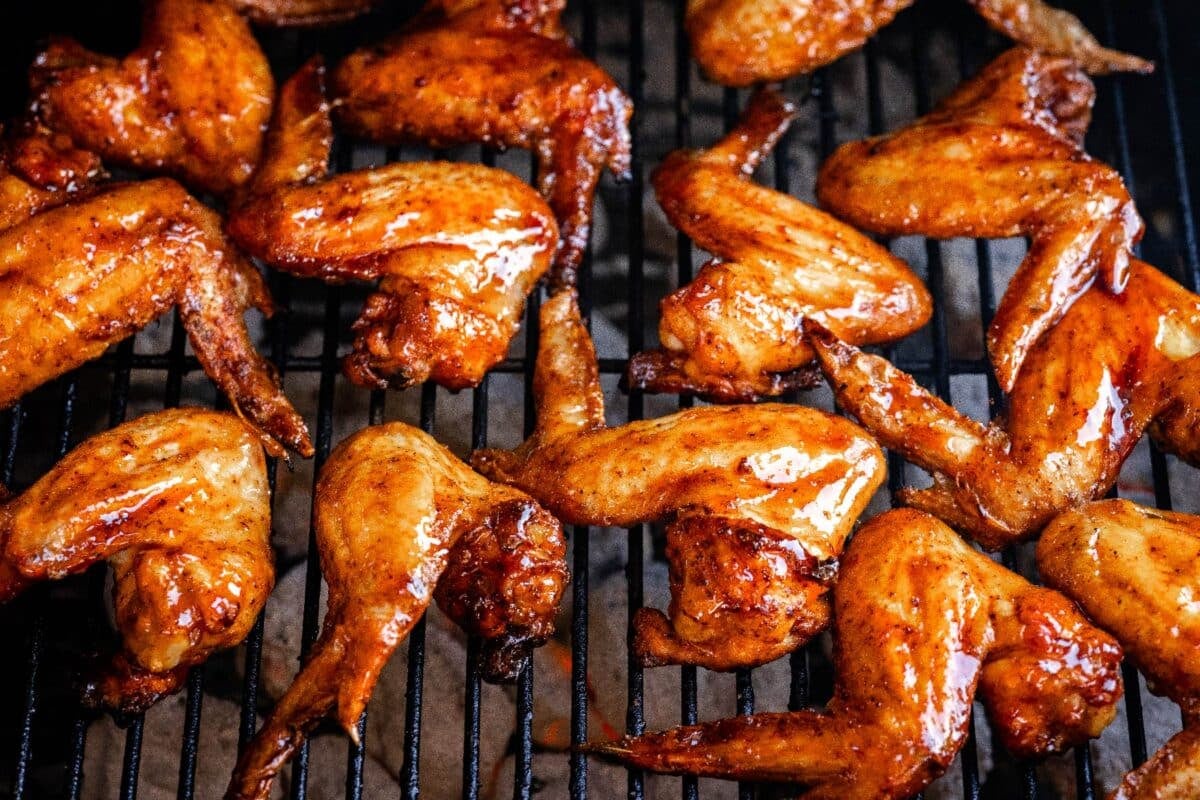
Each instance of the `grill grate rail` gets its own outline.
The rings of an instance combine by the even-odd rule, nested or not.
[[[1100,81],[1096,120],[1089,138],[1093,152],[1118,167],[1137,197],[1132,141],[1159,121],[1166,126],[1174,233],[1146,239],[1152,261],[1195,291],[1200,275],[1200,256],[1185,133],[1185,112],[1171,50],[1172,25],[1192,21],[1188,13],[1152,0],[1141,38],[1117,24],[1131,14],[1114,0],[1065,3],[1110,45],[1153,53],[1159,69],[1152,78],[1113,78]],[[627,0],[623,8],[586,0],[573,3],[582,51],[601,58],[623,82],[639,111],[632,124],[634,159],[632,179],[623,189],[628,277],[624,298],[630,354],[645,344],[646,270],[644,239],[646,76],[646,15],[642,1]],[[132,370],[161,373],[163,407],[180,403],[184,378],[199,368],[176,318],[166,353],[135,353],[132,339],[57,383],[56,425],[43,431],[29,405],[17,404],[5,412],[0,479],[12,486],[20,451],[45,438],[57,461],[74,442],[81,375],[98,369],[112,376],[108,425],[124,421],[130,399]],[[10,779],[15,800],[41,796],[33,782],[37,742],[50,733],[37,728],[44,698],[47,586],[38,586],[17,602],[24,613],[25,676],[16,686],[16,740]],[[954,40],[960,78],[981,67],[1000,41],[948,0],[922,0],[879,37],[911,36],[912,113],[925,113],[932,102],[930,29],[947,17],[959,33]],[[318,373],[314,477],[333,446],[338,355],[346,290],[327,286],[321,326],[323,337],[318,357],[291,353],[288,314],[280,314],[267,325],[269,354],[280,373]],[[986,359],[952,357],[947,326],[944,244],[925,242],[926,278],[937,302],[925,355],[914,357],[901,347],[883,352],[945,399],[952,399],[952,377],[984,376],[994,412],[1003,402]],[[817,151],[824,158],[837,144],[838,106],[865,102],[867,134],[885,130],[880,41],[875,39],[864,50],[866,98],[838,96],[831,67],[791,84],[791,94],[816,105]],[[590,529],[576,526],[569,531],[573,577],[571,595],[570,738],[575,745],[589,738],[588,638]],[[405,800],[419,798],[425,628],[423,620],[410,635],[400,790]],[[480,749],[483,701],[479,668],[479,641],[471,638],[464,667],[463,797],[477,800],[483,791]],[[705,144],[693,141],[693,115],[702,104],[695,96],[695,74],[682,28],[684,0],[674,0],[673,146]],[[523,800],[535,794],[533,718],[534,669],[529,661],[519,674],[511,745],[515,758],[513,797]],[[206,670],[202,665],[189,675],[180,748],[178,798],[194,798]],[[341,52],[375,35],[360,25],[327,33],[273,34],[267,49],[274,54],[292,49],[289,68],[314,51]],[[826,659],[815,643],[790,656],[789,709],[827,700],[828,685],[817,676]],[[261,617],[246,643],[238,749],[246,745],[256,726],[264,629]],[[70,739],[59,796],[82,797],[89,717],[80,712],[63,734]],[[1126,663],[1126,720],[1133,764],[1148,758],[1140,676]],[[537,296],[526,311],[524,354],[506,360],[495,371],[524,376],[526,433],[532,426],[531,368],[536,350]],[[646,525],[628,529],[626,574],[629,623],[643,603]],[[140,716],[126,730],[119,795],[124,800],[137,798],[143,727]],[[302,628],[302,653],[307,653],[318,634],[321,575],[316,558],[308,558]],[[976,241],[975,258],[981,317],[985,327],[996,309],[991,245]],[[645,728],[645,682],[640,666],[628,659],[626,730],[635,734]],[[975,720],[959,760],[964,799],[982,795]],[[358,725],[363,744],[347,746],[345,796],[354,800],[363,796],[366,714]],[[489,378],[471,394],[471,444],[477,448],[488,443]],[[679,670],[679,721],[688,724],[699,719],[697,668]],[[1173,505],[1169,460],[1159,449],[1150,447],[1154,495],[1160,508]],[[773,158],[773,185],[787,192],[800,123],[781,142]],[[1095,797],[1091,747],[1075,749],[1076,797]],[[731,711],[746,713],[755,709],[753,671],[739,671]],[[105,575],[100,567],[84,578],[94,610],[87,624],[100,629]],[[599,52],[601,16],[607,25],[624,23],[627,45],[623,53]],[[569,789],[572,800],[588,796],[588,761],[571,752]],[[674,274],[680,285],[692,278],[693,248],[685,235],[677,234]],[[293,761],[290,797],[308,798],[306,778],[310,764],[307,744]],[[439,395],[433,385],[420,389],[419,426],[432,433]],[[1031,764],[1017,765],[1023,798],[1046,796]],[[725,89],[719,106],[727,127],[736,119],[746,93]],[[580,277],[581,306],[587,315],[595,297],[590,250]],[[271,272],[271,291],[285,309],[293,295],[293,278]],[[334,154],[338,169],[350,169],[355,144],[339,139]],[[893,492],[906,482],[903,462],[889,455],[889,489]],[[385,420],[386,395],[372,392],[367,424]],[[627,797],[638,800],[646,795],[645,775],[629,770]],[[679,783],[684,800],[699,798],[707,783],[684,777]],[[635,391],[628,397],[627,418],[644,416],[644,398]],[[1139,121],[1130,105],[1144,106],[1160,100],[1154,121]],[[601,373],[610,376],[623,372],[624,359],[601,358]],[[755,798],[756,787],[741,785],[738,798]],[[656,52],[650,57],[655,69],[671,68]],[[480,148],[479,160],[494,164],[496,154]],[[274,492],[278,464],[271,462],[268,475]],[[624,73],[607,62],[623,55]],[[1018,555],[1009,551],[1003,561],[1015,568]],[[1137,81],[1138,96],[1127,92],[1127,81]],[[386,151],[389,162],[403,155],[395,148]],[[309,529],[309,553],[315,553],[313,530]]]

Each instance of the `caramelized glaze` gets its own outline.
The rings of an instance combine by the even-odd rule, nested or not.
[[[247,25],[226,0],[152,0],[146,4],[141,43],[121,61],[89,51],[73,40],[55,40],[38,56],[30,73],[36,112],[47,125],[114,164],[171,175],[198,189],[224,195],[248,181],[259,159],[275,88],[268,63]]]
[[[872,36],[891,22],[898,13],[912,4],[913,0],[687,0],[685,23],[695,57],[710,78],[727,86],[745,86],[766,81],[776,81],[815,70],[862,46]],[[1142,59],[1102,47],[1075,16],[1036,0],[967,0],[993,28],[1032,48],[1072,58],[1090,73],[1151,72],[1154,65]]]
[[[1144,262],[1133,261],[1126,290],[1116,297],[1096,286],[1085,293],[1029,353],[1009,400],[1008,414],[987,426],[979,424],[926,391],[912,378],[879,357],[865,354],[812,325],[809,337],[839,402],[886,446],[935,475],[933,487],[901,490],[899,497],[905,503],[937,515],[993,550],[1038,533],[1057,513],[1102,495],[1112,487],[1124,460],[1147,429],[1162,446],[1196,465],[1200,456],[1200,299]]]
[[[1113,717],[1122,692],[1120,669],[1121,649],[1111,637],[1088,623],[1071,603],[1057,593],[1030,584],[964,544],[955,533],[933,517],[907,509],[876,516],[859,531],[845,554],[834,594],[836,686],[826,710],[754,714],[591,745],[588,750],[642,769],[731,779],[799,783],[803,799],[875,800],[910,797],[941,775],[965,742],[974,698],[979,694],[1006,749],[1020,758],[1058,752],[1098,735]]]
[[[552,213],[535,191],[507,172],[478,165],[441,162],[410,162],[339,174],[326,179],[330,128],[319,61],[304,66],[282,89],[264,163],[250,190],[228,218],[228,231],[250,254],[293,274],[332,281],[379,281],[354,328],[357,334],[353,350],[343,363],[348,376],[360,386],[401,388],[430,379],[454,390],[476,385],[505,355],[518,328],[526,296],[549,267],[558,235]]]
[[[557,286],[572,285],[589,237],[594,190],[604,168],[623,178],[630,168],[631,146],[628,123],[633,111],[632,102],[600,67],[580,54],[566,39],[559,19],[566,0],[429,0],[421,14],[394,37],[351,53],[338,67],[333,77],[339,122],[355,134],[390,143],[421,142],[440,147],[472,142],[533,149],[537,157],[539,186],[557,217],[562,237],[551,280]]]
[[[1114,294],[1125,288],[1133,246],[1141,239],[1143,224],[1117,171],[1088,157],[1080,148],[1094,98],[1094,86],[1072,61],[1019,48],[1004,53],[943,101],[934,112],[892,134],[842,145],[821,167],[816,190],[821,204],[854,225],[886,235],[920,234],[939,238],[1029,236],[1033,244],[1005,292],[988,332],[989,351],[1000,386],[1010,392],[1026,354],[1095,280]]]
[[[0,603],[11,598],[33,583],[79,573],[104,560],[113,567],[116,624],[123,638],[123,651],[85,685],[85,702],[121,713],[137,713],[183,685],[188,669],[216,651],[234,646],[246,636],[264,605],[274,581],[273,555],[269,546],[270,508],[265,460],[256,432],[232,415],[197,409],[175,409],[148,415],[93,437],[74,449],[32,487],[0,504]]]
[[[299,674],[239,759],[226,798],[266,800],[275,777],[314,726],[336,706],[337,721],[357,741],[357,725],[383,667],[435,596],[443,610],[468,632],[484,637],[481,660],[489,680],[512,680],[530,652],[553,632],[553,621],[567,578],[564,541],[560,523],[525,494],[482,478],[425,433],[399,422],[367,428],[344,441],[331,455],[319,476],[314,503],[314,524],[322,571],[329,588],[328,607],[321,635]]]
[[[359,16],[380,4],[380,0],[229,0],[235,8],[255,23],[277,27],[308,27],[340,22]]]
[[[854,343],[877,343],[897,339],[924,325],[932,311],[929,293],[908,266],[862,234],[822,212],[784,194],[755,185],[748,179],[759,162],[769,153],[794,117],[795,108],[776,92],[765,88],[754,95],[740,123],[717,145],[704,151],[674,151],[654,172],[653,181],[657,196],[671,223],[717,257],[703,266],[694,280],[662,300],[659,331],[662,348],[638,354],[630,362],[627,378],[632,387],[654,391],[690,392],[728,403],[775,395],[814,382],[813,352],[804,341],[800,321],[812,317]]]
[[[471,462],[487,476],[524,489],[567,523],[624,527],[647,521],[666,521],[673,597],[668,617],[646,608],[635,619],[636,649],[643,664],[694,663],[718,670],[764,663],[796,648],[826,625],[828,577],[855,520],[883,479],[885,466],[881,450],[860,429],[840,417],[805,407],[777,405],[694,408],[674,415],[607,428],[594,351],[571,292],[561,292],[542,305],[534,386],[539,419],[533,435],[515,451],[480,450]]]

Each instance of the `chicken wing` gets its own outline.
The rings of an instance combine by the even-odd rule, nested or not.
[[[230,414],[190,408],[150,414],[88,439],[27,490],[0,503],[0,603],[8,600],[36,581],[64,578],[105,560],[113,567],[115,617],[124,645],[109,667],[86,684],[85,702],[123,713],[138,713],[182,685],[189,667],[203,662],[213,652],[237,645],[251,629],[274,583],[273,555],[269,545],[270,507],[264,454],[254,430]]]
[[[567,42],[558,19],[566,0],[430,0],[416,20],[393,38],[350,54],[333,75],[340,122],[356,134],[391,143],[415,141],[441,146],[473,142],[533,149],[537,155],[539,187],[557,216],[562,236],[552,276],[554,286],[572,285],[588,241],[594,190],[604,167],[623,179],[630,169],[631,147],[628,125],[633,105],[611,77]]]
[[[534,381],[539,420],[532,436],[515,451],[481,450],[471,460],[484,475],[527,491],[567,523],[624,527],[647,521],[665,521],[672,596],[668,617],[656,610],[642,609],[635,620],[635,648],[643,664],[692,663],[723,670],[767,662],[804,643],[827,625],[829,579],[850,529],[885,475],[885,461],[875,441],[847,420],[815,409],[781,405],[695,408],[662,418],[606,428],[594,349],[580,318],[573,292],[561,292],[542,305],[540,342]]]
[[[870,37],[889,24],[898,13],[912,4],[913,0],[688,0],[685,23],[695,58],[710,78],[727,86],[747,86],[759,82],[776,81],[815,70],[862,46]],[[992,27],[1025,44],[1047,53],[1069,56],[1094,75],[1115,72],[1151,72],[1154,64],[1140,58],[1101,47],[1076,17],[1036,0],[968,0]]]
[[[7,137],[0,153],[0,231],[6,230],[42,211],[83,196],[93,190],[105,175],[98,157],[88,151],[75,148],[69,137],[53,133],[35,121],[28,121]]]
[[[1117,171],[1088,157],[1080,148],[1094,98],[1094,86],[1069,59],[1044,56],[1025,48],[1007,51],[947,98],[933,113],[892,134],[842,145],[821,168],[816,191],[821,204],[856,226],[888,235],[919,234],[941,238],[1029,236],[1033,243],[1005,293],[988,332],[988,348],[1001,387],[1010,392],[1027,352],[1097,278],[1108,291],[1121,292],[1127,279],[1131,254],[1143,231],[1143,224]]]
[[[55,40],[37,58],[30,73],[36,113],[52,129],[70,135],[75,142],[115,164],[175,176],[194,188],[225,195],[248,180],[258,162],[275,89],[268,63],[246,23],[225,0],[151,0],[147,3],[140,46],[122,61],[90,52],[73,40]]]
[[[804,800],[875,800],[910,797],[941,775],[965,741],[976,691],[991,715],[995,732],[1008,750],[1021,758],[1056,752],[1098,735],[1112,719],[1122,692],[1119,644],[1089,622],[1058,593],[1032,585],[976,551],[935,518],[910,510],[895,510],[875,518],[861,529],[848,548],[834,593],[836,687],[827,709],[749,715],[591,745],[588,750],[644,769],[743,780],[783,781],[802,785]]]
[[[1193,464],[1200,464],[1200,299],[1145,263],[1134,261],[1127,291],[1116,297],[1095,287],[1084,294],[1031,352],[1018,377],[1005,418],[984,426],[953,409],[880,357],[863,353],[808,322],[809,339],[840,403],[889,448],[935,475],[932,488],[903,490],[899,496],[903,502],[941,517],[992,550],[1035,534],[1059,512],[1103,495],[1114,483],[1124,460],[1146,430],[1162,445]]]
[[[475,385],[506,355],[523,313],[525,298],[550,266],[558,234],[551,210],[534,190],[507,172],[478,165],[440,162],[411,162],[346,173],[320,182],[326,170],[330,129],[318,62],[310,62],[283,87],[266,158],[247,199],[235,208],[228,219],[228,233],[251,254],[289,273],[333,281],[380,281],[354,326],[358,336],[343,366],[350,379],[361,386],[401,388],[430,379],[454,390]]]
[[[787,195],[752,184],[748,178],[794,119],[795,108],[777,93],[765,88],[753,97],[740,123],[723,141],[706,151],[675,151],[655,170],[653,181],[658,199],[673,224],[718,257],[703,266],[694,281],[662,300],[659,328],[661,348],[634,356],[626,377],[631,386],[652,391],[691,392],[722,401],[748,401],[760,396],[773,396],[813,382],[812,351],[802,338],[801,319],[811,316],[853,343],[875,343],[897,339],[924,325],[931,313],[931,300],[923,284],[900,259],[847,225]]]
[[[360,15],[380,4],[380,0],[229,0],[235,8],[256,23],[277,27],[304,27],[322,25],[344,21]]]
[[[475,473],[427,434],[398,422],[360,431],[337,447],[320,474],[314,505],[314,523],[323,572],[329,588],[328,608],[321,636],[303,668],[238,762],[226,798],[266,800],[275,776],[315,724],[336,706],[337,719],[352,739],[381,669],[436,595],[440,606],[462,627],[485,638],[481,659],[488,679],[512,679],[532,649],[553,633],[553,619],[567,579],[562,525],[524,493],[492,483]]]
[[[1129,775],[1109,800],[1189,800],[1200,795],[1200,517],[1145,508],[1124,500],[1105,500],[1062,513],[1048,525],[1037,547],[1038,569],[1046,582],[1077,602],[1091,618],[1115,635],[1135,664],[1147,677],[1150,690],[1173,699],[1183,709],[1186,729],[1167,742],[1157,755]]]
[[[0,233],[0,365],[0,407],[6,406],[43,383],[101,355],[110,346],[145,327],[173,306],[177,308],[201,365],[238,411],[257,426],[272,454],[283,454],[277,442],[307,457],[314,452],[304,422],[284,396],[272,367],[255,351],[242,317],[251,306],[269,314],[272,306],[260,274],[223,236],[217,215],[190,196],[175,182],[166,178],[111,187],[89,197],[47,210]]]

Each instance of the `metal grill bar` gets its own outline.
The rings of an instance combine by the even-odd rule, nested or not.
[[[99,370],[112,375],[110,426],[125,419],[132,369],[162,373],[165,406],[179,404],[184,376],[199,367],[195,357],[186,355],[182,330],[176,321],[166,353],[134,353],[131,339],[60,383],[54,453],[61,458],[71,442],[80,376]],[[1179,276],[1193,290],[1200,275],[1200,255],[1178,84],[1171,55],[1166,4],[1153,0],[1150,18],[1159,70],[1155,77],[1129,80],[1161,82],[1180,235],[1175,242],[1184,267]],[[315,434],[317,472],[331,449],[343,292],[326,288],[320,356],[289,353],[287,314],[279,315],[268,327],[271,358],[281,372],[320,373]],[[13,797],[31,797],[33,767],[42,740],[43,676],[48,656],[44,586],[19,601],[30,612],[25,634],[27,671],[19,692]],[[931,355],[894,357],[895,363],[949,399],[953,376],[984,375],[995,411],[1003,404],[986,358],[961,359],[950,352],[944,305],[946,277],[941,244],[926,244],[929,286],[939,300],[933,322]],[[574,584],[572,588],[571,741],[577,745],[588,738],[588,671],[589,529],[570,530]],[[635,157],[632,181],[624,192],[630,276],[626,293],[630,353],[642,350],[645,339],[643,218],[645,133],[640,113],[632,125]],[[405,798],[419,797],[424,653],[424,620],[410,636],[401,790]],[[474,799],[481,794],[480,729],[483,712],[477,639],[470,639],[465,666],[462,795]],[[926,36],[937,13],[960,19],[948,3],[924,0],[893,27],[912,36],[913,95],[918,113],[929,108],[931,57]],[[535,790],[532,660],[520,671],[514,726],[514,798],[529,798]],[[181,740],[177,797],[195,797],[199,734],[203,725],[204,667],[189,674]],[[674,12],[674,145],[692,145],[692,69],[682,28],[683,0],[676,0]],[[628,38],[626,88],[641,113],[647,110],[644,86],[646,19],[642,2],[629,0],[621,7],[603,9],[606,14],[624,15]],[[1125,79],[1115,78],[1100,84],[1112,106],[1110,158],[1132,187],[1135,183]],[[255,729],[263,634],[261,617],[247,642],[239,733],[239,751]],[[810,91],[817,105],[818,151],[824,157],[836,146],[837,104],[832,69],[814,75]],[[70,725],[62,794],[75,799],[85,794],[84,763],[89,717],[80,711]],[[0,477],[11,486],[19,451],[41,431],[29,430],[21,404],[6,411]],[[1126,664],[1126,712],[1132,761],[1140,764],[1147,756],[1139,675]],[[525,353],[502,363],[495,372],[524,375],[527,429],[532,423],[531,369],[537,346],[537,297],[528,306]],[[317,635],[321,577],[311,532],[302,629],[302,651],[306,655]],[[645,525],[628,530],[627,585],[630,620],[643,601]],[[884,129],[879,45],[871,42],[865,50],[867,122],[870,134]],[[788,708],[822,701],[812,680],[814,649],[792,654]],[[126,734],[119,793],[122,798],[137,797],[144,720],[136,718]],[[995,311],[990,246],[981,240],[975,248],[982,323],[986,327]],[[639,733],[646,723],[642,670],[628,661],[626,730]],[[983,36],[978,26],[957,41],[961,75],[975,71],[998,39]],[[1102,0],[1097,10],[1075,2],[1091,26],[1116,46],[1118,28],[1113,0]],[[977,798],[981,790],[974,727],[960,757],[964,797]],[[472,446],[487,444],[489,384],[485,381],[472,395]],[[680,670],[680,721],[688,723],[698,720],[696,667]],[[362,796],[365,746],[347,748],[345,791],[348,799]],[[1153,446],[1150,455],[1156,501],[1164,509],[1172,504],[1167,458]],[[1077,798],[1095,797],[1091,749],[1081,746],[1074,755]],[[582,49],[591,56],[597,52],[598,3],[582,1]],[[337,33],[288,35],[304,55],[325,43],[337,49],[354,42]],[[588,763],[581,754],[569,753],[571,798],[588,796]],[[774,185],[787,192],[793,135],[782,141],[774,157]],[[692,278],[692,245],[680,234],[676,244],[676,272],[680,285]],[[291,797],[307,798],[308,747],[304,747],[292,770]],[[431,432],[436,415],[437,390],[426,385],[421,392],[420,426]],[[737,674],[736,710],[753,710],[753,676],[749,670]],[[1019,764],[1024,797],[1039,797],[1038,777],[1031,767]],[[271,289],[284,308],[291,297],[292,279],[274,273]],[[104,571],[95,569],[87,579],[89,596],[101,607]],[[585,315],[591,307],[590,261],[583,270],[579,294]],[[727,90],[721,103],[728,122],[741,110],[739,93]],[[904,485],[903,462],[890,455],[889,489]],[[644,796],[644,776],[631,770],[627,788],[630,799]],[[369,422],[384,420],[384,395],[372,394]],[[600,365],[604,376],[624,372],[625,359],[603,358]],[[644,416],[643,397],[634,391],[628,400],[628,419]],[[682,797],[699,798],[699,782],[683,779]],[[339,142],[338,168],[349,168],[351,147]],[[739,796],[754,797],[754,787],[742,786]],[[484,151],[479,160],[491,164],[495,156]],[[358,725],[365,742],[366,715]],[[276,465],[270,464],[273,491]]]

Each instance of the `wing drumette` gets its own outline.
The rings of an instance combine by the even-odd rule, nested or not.
[[[776,81],[815,70],[862,46],[865,41],[891,22],[898,13],[912,4],[913,0],[688,0],[685,22],[695,57],[711,79],[728,86],[746,86],[763,81]],[[991,26],[1018,41],[1044,52],[1071,57],[1094,75],[1112,72],[1151,72],[1153,64],[1140,58],[1101,47],[1076,17],[1036,0],[968,0]]]
[[[1150,690],[1174,699],[1184,711],[1185,729],[1167,742],[1154,757],[1128,775],[1109,800],[1189,800],[1200,795],[1200,517],[1145,508],[1123,500],[1106,500],[1060,514],[1046,529],[1037,547],[1038,568],[1045,581],[1077,602],[1093,620],[1115,635],[1139,669],[1147,676]]]
[[[219,217],[169,179],[157,179],[140,183],[118,185],[37,214],[0,233],[0,272],[6,284],[0,303],[0,406],[7,406],[36,387],[102,354],[109,346],[140,330],[172,307],[177,307],[201,366],[241,414],[254,423],[264,435],[306,456],[313,454],[305,423],[283,395],[273,369],[254,349],[242,316],[253,306],[268,314],[272,307],[260,274],[221,233]],[[283,452],[267,438],[264,442],[275,455]]]
[[[535,385],[539,419],[534,434],[516,451],[477,451],[472,463],[486,475],[529,492],[567,523],[624,527],[646,521],[665,521],[672,593],[669,619],[657,610],[643,609],[635,621],[635,647],[644,664],[695,663],[719,670],[764,663],[794,649],[827,626],[829,565],[837,561],[852,525],[885,475],[883,455],[872,439],[849,421],[814,409],[780,405],[699,408],[614,428],[606,427],[594,350],[571,292],[562,292],[542,305]]]
[[[1085,293],[1029,354],[1010,397],[1007,416],[985,427],[928,393],[914,379],[877,356],[866,354],[813,325],[806,330],[840,403],[888,447],[935,475],[932,488],[902,490],[901,501],[943,518],[991,550],[1035,534],[1059,512],[1104,494],[1114,483],[1124,460],[1146,430],[1166,448],[1193,464],[1200,463],[1200,299],[1145,263],[1134,261],[1127,290],[1116,297],[1096,287]]]
[[[974,550],[937,519],[908,509],[886,512],[863,527],[848,547],[834,592],[836,686],[827,710],[753,714],[590,746],[589,750],[647,770],[745,780],[783,781],[804,786],[799,796],[807,800],[877,800],[910,797],[944,772],[966,739],[973,700],[978,692],[1006,749],[1022,758],[1060,751],[1098,735],[1114,716],[1122,690],[1120,671],[1121,648],[1110,636],[1089,624],[1071,603],[1056,592],[1033,585]]]
[[[390,143],[417,141],[442,146],[473,142],[533,149],[538,156],[540,189],[557,216],[562,236],[551,281],[557,286],[572,285],[588,239],[595,186],[605,166],[620,178],[630,169],[631,144],[627,125],[633,110],[631,102],[609,75],[567,43],[559,21],[566,0],[430,0],[416,20],[394,37],[351,54],[335,71],[334,88],[339,99],[338,120],[354,133]]]
[[[114,570],[114,605],[124,647],[107,669],[87,684],[84,701],[115,711],[134,714],[181,687],[189,667],[204,661],[212,652],[237,645],[251,629],[274,583],[273,555],[269,546],[270,508],[264,455],[254,430],[230,414],[194,409],[178,409],[147,415],[85,441],[25,492],[0,504],[0,601],[8,600],[36,581],[61,578],[107,560]]]
[[[37,59],[30,73],[36,112],[46,124],[115,164],[169,174],[198,189],[225,195],[248,180],[258,162],[275,89],[269,65],[246,23],[225,0],[151,0],[147,3],[140,46],[122,61],[90,52],[72,40],[56,40]]]
[[[527,294],[549,267],[558,235],[552,213],[535,191],[505,171],[477,165],[440,162],[395,163],[381,168],[344,173],[324,181],[331,131],[319,62],[306,64],[282,89],[268,144],[267,156],[246,197],[229,215],[229,234],[251,254],[289,273],[333,281],[380,280],[354,327],[358,335],[344,366],[350,378],[361,386],[401,388],[429,379],[456,390],[477,384],[486,372],[504,357],[518,328]]]
[[[816,189],[821,204],[856,226],[887,235],[920,234],[941,238],[1030,236],[1032,244],[1004,295],[988,333],[989,350],[1001,388],[1010,391],[1027,352],[1094,280],[1115,294],[1126,285],[1132,248],[1142,236],[1143,224],[1117,171],[1088,157],[1080,148],[1094,98],[1094,86],[1072,61],[1018,48],[1003,54],[945,100],[933,113],[892,134],[842,145],[821,168]]]
[[[654,391],[692,392],[723,401],[746,401],[762,395],[773,396],[811,381],[813,352],[804,341],[800,321],[814,318],[855,344],[876,343],[900,338],[925,324],[932,310],[928,292],[908,266],[862,234],[826,214],[791,197],[754,184],[748,178],[794,118],[794,107],[775,92],[765,88],[755,95],[738,126],[720,143],[705,151],[675,151],[656,169],[653,179],[657,196],[671,223],[718,257],[703,266],[694,281],[662,300],[659,330],[662,348],[634,356],[627,376],[631,386]]]
[[[463,628],[484,638],[482,657],[485,675],[492,680],[511,680],[533,648],[553,633],[553,620],[567,577],[561,524],[522,492],[484,480],[427,434],[399,422],[369,428],[341,443],[323,469],[315,492],[314,521],[322,569],[329,588],[328,608],[321,635],[303,668],[238,762],[226,798],[266,800],[275,776],[315,724],[336,707],[337,720],[352,738],[357,740],[357,725],[382,668],[433,599]]]

